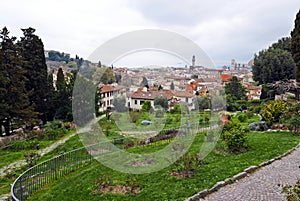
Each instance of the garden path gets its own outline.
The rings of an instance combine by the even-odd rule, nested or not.
[[[277,160],[270,164],[259,169],[253,173],[239,180],[232,184],[224,186],[217,191],[207,196],[203,199],[200,199],[200,201],[281,201],[286,200],[286,195],[282,193],[282,188],[287,185],[295,185],[300,178],[300,147],[298,146],[292,153],[286,156],[279,160]]]

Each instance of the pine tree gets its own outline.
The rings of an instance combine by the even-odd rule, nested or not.
[[[15,44],[16,37],[10,38],[8,35],[9,33],[5,26],[0,33],[1,43],[1,59],[1,67],[4,71],[3,72],[5,75],[6,79],[4,82],[10,87],[7,87],[6,94],[1,101],[7,106],[8,106],[2,115],[6,116],[1,121],[4,125],[5,131],[7,134],[10,132],[12,123],[16,126],[32,125],[33,123],[37,121],[36,117],[37,113],[33,111],[34,109],[34,105],[31,105],[29,99],[28,95],[31,93],[26,90],[25,81],[27,80],[25,76],[26,74],[26,69],[23,67],[25,62],[22,57],[23,49],[19,46]]]
[[[24,37],[21,37],[20,46],[24,49],[23,54],[24,61],[25,61],[24,66],[26,70],[26,76],[28,80],[26,84],[27,91],[32,91],[32,93],[29,100],[35,104],[36,110],[39,114],[39,119],[40,117],[43,121],[47,121],[45,113],[47,109],[47,100],[49,91],[47,81],[47,68],[44,51],[44,47],[43,43],[39,37],[33,33],[36,30],[30,27],[26,29],[22,29]]]

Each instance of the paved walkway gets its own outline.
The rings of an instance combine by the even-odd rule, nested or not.
[[[277,160],[270,164],[260,169],[246,177],[232,184],[223,187],[217,191],[200,200],[204,201],[282,201],[286,200],[285,196],[282,192],[282,187],[286,185],[294,185],[300,178],[300,148],[298,147],[295,151],[279,160]]]

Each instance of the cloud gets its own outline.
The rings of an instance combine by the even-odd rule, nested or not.
[[[246,62],[257,52],[284,36],[288,36],[293,28],[295,16],[299,9],[300,0],[275,0],[271,1],[251,0],[212,0],[208,1],[188,0],[183,1],[177,0],[169,1],[153,0],[149,1],[133,0],[113,0],[109,1],[103,0],[71,1],[65,0],[40,1],[36,0],[12,0],[2,2],[0,9],[1,15],[0,24],[8,27],[12,34],[20,37],[22,33],[19,29],[30,26],[36,28],[36,32],[42,39],[46,49],[53,49],[71,53],[86,58],[96,48],[108,40],[123,33],[140,29],[158,28],[176,32],[193,40],[218,64],[224,64],[234,58],[242,62]]]

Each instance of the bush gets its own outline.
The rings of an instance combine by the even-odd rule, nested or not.
[[[229,132],[230,131],[226,131],[224,134],[224,141],[226,142],[227,146],[229,152],[235,153],[244,152],[246,149],[246,145],[248,129],[244,128],[234,128]]]
[[[249,131],[249,129],[241,126],[242,125],[234,121],[231,120],[227,122],[224,127],[221,139],[226,143],[227,148],[228,152],[232,153],[236,153],[243,152],[245,151],[247,147],[246,145],[247,139],[247,135]]]
[[[242,113],[238,115],[238,120],[241,122],[246,122],[247,118],[246,114]]]

